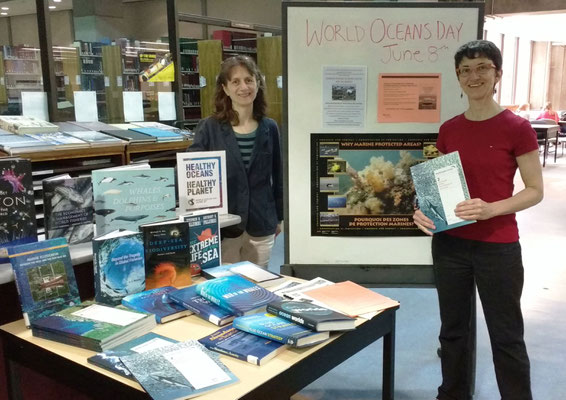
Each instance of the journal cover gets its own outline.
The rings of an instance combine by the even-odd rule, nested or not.
[[[177,304],[169,299],[169,294],[177,289],[171,286],[168,286],[159,288],[152,289],[141,292],[128,295],[122,299],[122,304],[127,307],[136,310],[154,314],[158,323],[163,323],[192,314],[192,311]]]
[[[191,271],[194,276],[204,270],[219,266],[221,262],[220,239],[220,230],[218,216],[218,212],[211,212],[197,215],[185,216],[184,220],[188,223],[189,229],[190,257]]]
[[[234,314],[211,302],[197,293],[195,285],[191,286],[174,291],[169,294],[169,298],[174,302],[190,310],[195,314],[200,317],[218,326],[222,326],[230,322],[235,318]]]

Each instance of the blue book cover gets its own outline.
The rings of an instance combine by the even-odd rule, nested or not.
[[[319,332],[315,332],[305,327],[268,313],[258,313],[256,314],[248,315],[235,318],[233,322],[233,326],[240,330],[295,347],[302,347],[315,345],[329,338],[329,331]]]
[[[92,178],[96,228],[99,235],[118,229],[126,229],[138,231],[138,226],[142,224],[175,218],[176,201],[175,196],[175,177],[173,168],[157,168],[153,169],[96,170],[92,172]]]
[[[163,323],[192,314],[192,311],[185,308],[170,300],[169,298],[169,294],[177,289],[171,286],[167,286],[129,295],[122,299],[122,304],[127,307],[136,310],[154,314],[158,323]]]
[[[419,207],[424,214],[434,222],[436,229],[431,231],[435,233],[474,223],[475,221],[462,220],[454,214],[454,209],[459,202],[470,199],[469,193],[460,158],[458,152],[452,152],[410,167]]]
[[[129,379],[135,380],[130,372],[120,360],[120,357],[143,352],[166,346],[172,343],[176,343],[179,341],[151,332],[115,347],[112,349],[102,353],[99,353],[86,359],[88,362]]]
[[[220,230],[218,216],[218,212],[212,212],[195,215],[185,216],[184,219],[189,225],[189,238],[191,259],[190,260],[192,273],[197,274],[204,270],[219,266],[221,262],[220,241]]]
[[[211,302],[197,293],[195,285],[187,287],[169,293],[169,298],[176,303],[192,311],[196,315],[218,326],[222,326],[230,322],[235,318],[234,314]]]
[[[154,137],[159,141],[179,141],[184,140],[184,136],[180,134],[174,132],[170,130],[166,130],[152,127],[138,127],[134,128],[128,128],[133,131],[141,133]]]
[[[272,301],[278,300],[281,298],[266,289],[249,281],[242,277],[234,275],[221,277],[200,283],[196,287],[197,293],[214,303],[238,316],[248,314],[265,310],[266,305]]]
[[[139,383],[154,400],[187,399],[236,382],[238,378],[220,361],[220,355],[207,349],[196,340],[187,340],[189,341],[172,344],[168,346],[142,353],[125,356],[120,358]]]
[[[37,241],[37,233],[33,184],[31,162],[27,160],[15,158],[5,158],[0,160],[0,263],[8,263],[8,246],[23,244]]]
[[[111,305],[118,305],[123,297],[145,290],[145,270],[143,241],[141,233],[127,230],[118,230],[96,237],[92,240],[95,293],[95,301]]]
[[[27,327],[34,321],[70,306],[81,303],[79,293],[70,256],[68,244],[65,238],[57,238],[38,242],[15,246],[8,249],[10,261],[14,270],[15,280],[22,308],[24,319]]]
[[[209,349],[250,363],[256,365],[262,365],[284,350],[287,347],[282,343],[268,339],[236,329],[230,324],[205,337],[199,339],[199,342]]]

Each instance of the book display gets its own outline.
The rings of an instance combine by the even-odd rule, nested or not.
[[[196,285],[192,285],[169,293],[169,299],[181,306],[191,311],[196,315],[218,326],[222,326],[228,324],[234,319],[235,315],[229,311],[211,302],[197,293]]]
[[[122,304],[127,307],[136,310],[148,313],[154,314],[158,323],[164,323],[192,314],[192,311],[177,304],[169,299],[169,294],[177,290],[177,289],[171,286],[167,286],[128,295],[122,299]]]

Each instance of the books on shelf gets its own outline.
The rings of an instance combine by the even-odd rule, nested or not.
[[[243,261],[232,264],[224,264],[216,267],[203,270],[202,275],[208,279],[212,279],[223,276],[239,275],[254,283],[263,287],[272,287],[280,284],[286,280],[284,276],[270,271],[248,261]]]
[[[195,340],[188,340],[142,353],[120,357],[120,359],[140,384],[153,399],[160,400],[186,399],[237,382],[238,378],[220,361],[219,354],[211,351]]]
[[[128,295],[122,299],[122,304],[127,307],[136,310],[154,314],[158,323],[165,323],[192,314],[192,311],[179,305],[169,299],[169,294],[177,289],[171,286],[166,286]]]
[[[168,128],[168,130],[151,127],[133,127],[128,129],[130,130],[150,136],[155,137],[157,142],[174,141],[180,141],[184,140],[184,136],[174,132]]]
[[[238,316],[250,314],[263,311],[268,303],[281,298],[261,286],[255,284],[240,276],[235,275],[221,277],[197,284],[196,288],[197,293],[214,303]]]
[[[103,352],[151,331],[156,326],[155,315],[126,309],[121,306],[113,307],[91,302],[83,302],[82,304],[69,307],[45,317],[32,321],[31,326],[33,336],[55,341],[99,352]]]
[[[0,128],[18,134],[35,133],[58,132],[58,126],[49,122],[31,116],[1,115],[0,118]]]
[[[174,172],[174,168],[148,168],[144,166],[140,169],[130,168],[121,168],[101,169],[92,171],[92,179],[95,209],[95,217],[97,233],[102,234],[118,229],[127,229],[136,231],[141,224],[174,218],[176,206]]]
[[[191,271],[193,275],[200,273],[204,270],[220,266],[221,258],[220,226],[217,212],[204,212],[193,215],[183,216],[184,221],[188,224],[189,230],[190,259]]]
[[[172,343],[176,343],[179,341],[151,332],[148,333],[106,351],[87,358],[87,362],[120,375],[131,380],[135,380],[132,374],[120,360],[120,358],[128,355],[146,352],[152,350],[166,346]]]
[[[268,303],[266,310],[269,313],[291,321],[295,323],[306,327],[314,331],[325,331],[348,330],[355,329],[356,320],[348,316],[330,309],[312,303],[301,301],[284,300]]]
[[[177,153],[177,167],[179,207],[182,212],[189,212],[208,208],[221,214],[227,214],[227,179],[226,170],[225,151],[209,151],[207,152],[195,152]]]
[[[323,342],[329,338],[329,331],[316,332],[290,321],[268,313],[257,313],[255,314],[242,316],[234,318],[233,326],[240,330],[295,347],[302,347],[311,346]]]
[[[13,270],[24,319],[26,326],[38,319],[47,316],[64,308],[81,303],[67,242],[64,238],[56,238],[39,242],[20,245],[9,248],[10,260]]]
[[[436,233],[477,222],[472,220],[463,220],[455,215],[454,210],[457,204],[470,198],[465,176],[459,155],[457,151],[411,166],[411,173],[420,208],[422,212],[434,222],[436,229],[431,231]]]
[[[230,324],[199,340],[199,342],[209,349],[250,363],[256,365],[262,365],[286,349],[286,346],[282,343],[236,329]]]
[[[45,228],[46,238],[65,237],[69,244],[74,244],[92,241],[94,231],[93,224],[93,198],[91,177],[89,176],[71,178],[68,174],[64,174],[42,180]]]
[[[33,188],[32,168],[30,160],[14,157],[0,158],[0,263],[8,263],[8,247],[15,245],[33,242],[37,241],[37,230]]]
[[[111,305],[119,305],[123,297],[145,290],[145,270],[143,241],[141,233],[128,230],[117,230],[95,237],[92,242],[93,256],[95,299],[98,302]]]
[[[167,221],[142,225],[141,224],[140,229],[143,235],[144,249],[146,285],[146,289],[151,289],[166,286],[180,287],[190,285],[192,281],[192,274],[190,261],[189,240],[189,228],[188,223],[179,219],[174,219]]]
[[[235,318],[234,314],[223,308],[211,302],[197,293],[195,285],[172,291],[169,295],[170,300],[191,311],[196,315],[218,326],[222,326],[231,322]]]

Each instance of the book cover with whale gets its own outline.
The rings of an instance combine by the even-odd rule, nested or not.
[[[99,235],[118,229],[139,230],[139,225],[175,218],[175,181],[173,168],[137,169],[119,169],[100,169],[92,172],[92,182],[93,188],[96,230]]]

